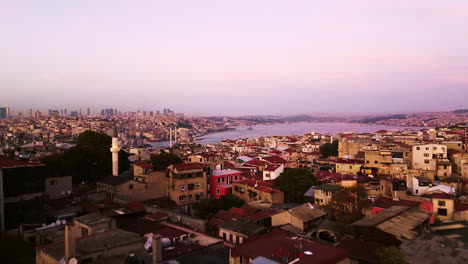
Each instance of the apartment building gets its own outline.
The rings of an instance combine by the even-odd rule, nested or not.
[[[180,164],[173,164],[168,167],[168,192],[169,198],[179,205],[188,205],[206,198],[207,190],[207,186],[206,165],[201,163],[184,163]]]

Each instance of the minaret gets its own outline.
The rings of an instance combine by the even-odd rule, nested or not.
[[[114,129],[112,137],[112,148],[111,146],[110,151],[112,154],[112,174],[113,176],[117,176],[119,175],[118,164],[118,154],[120,150],[117,131],[115,126]]]
[[[172,127],[170,127],[170,134],[169,132],[170,136],[170,140],[169,147],[172,148]]]

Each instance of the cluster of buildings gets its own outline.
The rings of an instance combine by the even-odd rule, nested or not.
[[[468,125],[462,124],[443,128],[414,131],[377,131],[373,133],[343,133],[331,136],[312,132],[304,135],[278,136],[223,141],[216,145],[202,145],[179,144],[164,150],[180,157],[184,162],[170,165],[164,170],[156,170],[142,151],[134,154],[131,171],[118,174],[118,152],[125,144],[130,127],[143,127],[153,120],[119,118],[117,128],[109,132],[112,136],[113,173],[93,184],[72,186],[71,176],[48,178],[46,167],[36,159],[23,161],[11,156],[0,157],[0,204],[1,226],[3,230],[19,228],[24,240],[36,247],[36,264],[60,263],[125,263],[129,260],[150,263],[379,263],[377,252],[380,248],[394,246],[407,254],[409,263],[416,263],[429,255],[419,251],[414,253],[415,248],[431,247],[431,252],[441,252],[459,262],[468,254],[463,245],[468,239],[468,150]],[[331,212],[327,206],[336,200],[341,190],[355,186],[364,187],[369,206],[361,209],[362,218],[341,226],[335,211]],[[318,184],[307,186],[301,203],[289,198],[289,194],[274,183],[286,170],[309,169]],[[214,212],[205,219],[198,218],[195,204],[202,201],[219,199],[228,194],[244,201],[244,205]],[[85,123],[95,129],[109,130],[111,122],[91,119],[75,119],[69,131],[77,131]],[[338,141],[337,155],[324,157],[323,146]],[[350,214],[355,198],[340,202],[339,211]],[[51,122],[67,122],[62,119],[45,119],[40,129],[49,126]],[[28,215],[25,211],[33,206],[42,213]],[[43,153],[49,150],[37,148],[36,153]],[[132,126],[125,126],[126,122],[133,122]],[[37,207],[37,203],[45,203],[43,207]],[[193,121],[194,126],[204,121]],[[12,137],[9,130],[6,137]]]

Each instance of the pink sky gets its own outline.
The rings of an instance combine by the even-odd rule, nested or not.
[[[101,108],[110,107],[126,110],[153,110],[167,108],[194,114],[223,114],[227,115],[335,112],[389,112],[451,110],[461,106],[468,109],[468,2],[461,0],[418,0],[414,1],[392,0],[307,1],[251,0],[221,1],[110,1],[19,1],[0,3],[0,31],[2,35],[2,53],[0,77],[1,87],[0,106],[9,106],[14,109],[83,108],[91,107],[95,111]]]

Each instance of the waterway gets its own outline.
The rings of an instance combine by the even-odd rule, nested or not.
[[[264,125],[257,125],[252,127],[253,129],[249,130],[247,126],[238,127],[234,130],[219,132],[205,135],[194,142],[198,144],[215,144],[223,140],[228,139],[252,138],[264,136],[276,136],[303,135],[312,132],[335,135],[335,134],[347,132],[364,133],[372,133],[383,129],[388,131],[405,130],[419,130],[424,127],[408,127],[396,126],[374,125],[366,124],[344,123],[332,123],[310,122],[302,122],[300,123],[287,123]],[[162,147],[167,146],[169,142],[163,141],[165,142],[158,142],[157,146]]]

